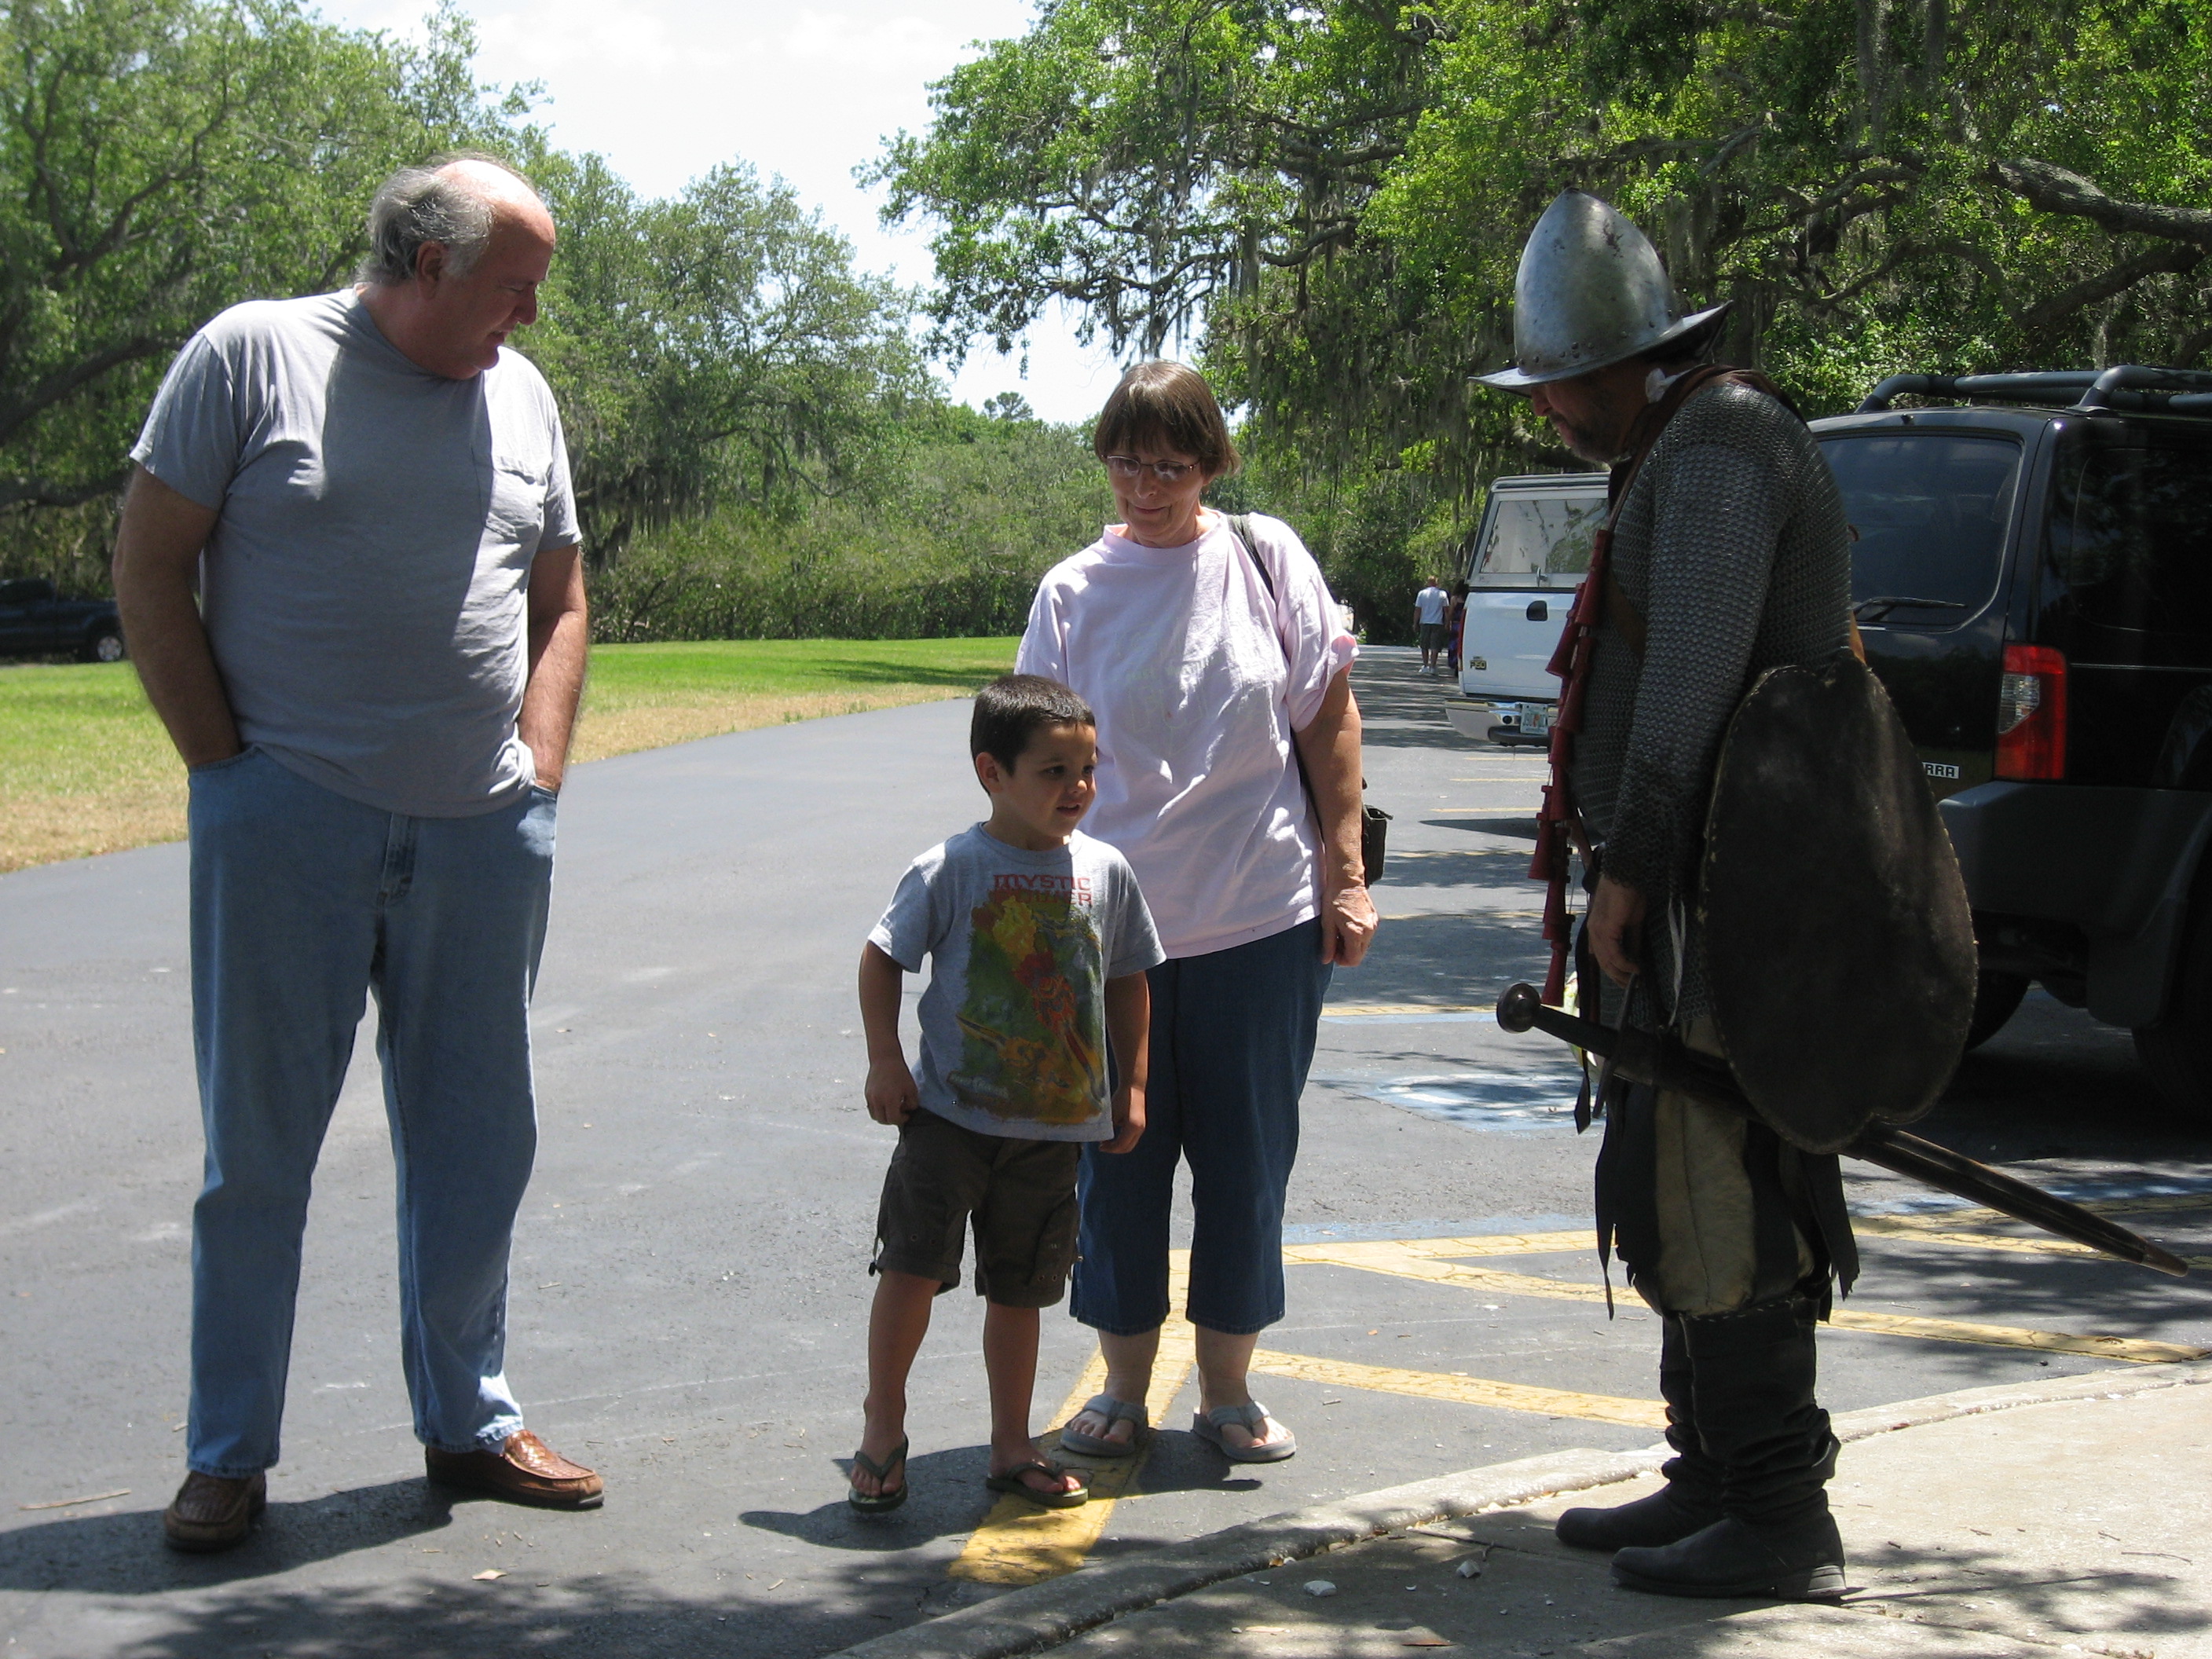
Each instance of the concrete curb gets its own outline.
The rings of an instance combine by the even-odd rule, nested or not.
[[[2045,1381],[1966,1389],[1834,1415],[1832,1431],[1845,1443],[1959,1418],[2031,1406],[2124,1397],[2175,1387],[2212,1382],[2212,1362],[2197,1361],[2101,1370]]]
[[[1669,1454],[1664,1446],[1620,1455],[1579,1449],[1493,1465],[1354,1496],[1240,1524],[1151,1554],[1091,1566],[841,1650],[833,1659],[1011,1659],[1049,1649],[1107,1621],[1210,1585],[1409,1527],[1631,1480],[1655,1471]],[[2025,1407],[2118,1398],[2179,1386],[2212,1382],[2212,1364],[2094,1372],[2045,1382],[1972,1389],[1840,1414],[1832,1420],[1838,1437],[1846,1443],[1959,1418]]]
[[[1008,1659],[1047,1649],[1120,1615],[1229,1579],[1403,1528],[1633,1478],[1658,1468],[1665,1451],[1620,1454],[1575,1450],[1487,1467],[1358,1495],[1252,1521],[1150,1554],[1091,1566],[846,1649],[837,1659]]]

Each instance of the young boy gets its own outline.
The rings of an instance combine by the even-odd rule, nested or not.
[[[864,1436],[853,1469],[849,1503],[861,1514],[887,1513],[906,1499],[906,1380],[928,1325],[933,1297],[958,1281],[964,1233],[972,1216],[977,1256],[976,1289],[987,1300],[982,1342],[993,1415],[988,1486],[1050,1508],[1076,1507],[1089,1497],[1082,1480],[1042,1457],[1029,1429],[1041,1309],[1060,1301],[1075,1252],[1079,1146],[1124,1153],[1143,1133],[1149,1000],[1145,971],[1164,957],[1132,871],[1118,852],[1077,830],[1095,795],[1096,719],[1069,687],[1035,676],[1012,675],[985,686],[975,700],[969,745],[977,777],[992,802],[988,819],[922,854],[908,869],[862,953],[858,987],[870,1060],[865,1097],[872,1118],[901,1129],[880,1200]],[[921,1066],[909,1070],[898,1031],[902,979],[928,956],[933,971],[921,1003]],[[1110,1035],[1117,1085],[1109,1089],[1106,1043]]]

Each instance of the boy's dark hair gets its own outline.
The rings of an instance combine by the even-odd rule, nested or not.
[[[985,686],[976,694],[971,721],[969,749],[972,755],[988,754],[1011,772],[1036,732],[1049,726],[1078,725],[1097,727],[1096,715],[1085,700],[1066,684],[1038,675],[1007,674]]]

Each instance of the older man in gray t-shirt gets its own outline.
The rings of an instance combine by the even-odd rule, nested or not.
[[[508,1240],[536,1147],[526,1011],[544,933],[557,792],[583,675],[586,635],[577,523],[560,420],[543,377],[504,343],[530,321],[555,247],[554,223],[528,183],[497,163],[466,159],[394,174],[371,208],[372,256],[355,290],[233,307],[187,343],[165,380],[138,444],[116,554],[116,585],[132,656],[189,771],[194,1025],[207,1144],[206,1179],[195,1209],[190,1474],[164,1518],[172,1545],[205,1551],[240,1542],[265,1502],[264,1469],[276,1462],[309,1182],[368,994],[375,994],[387,1108],[399,1167],[402,1348],[416,1423],[432,1478],[550,1507],[598,1504],[601,1482],[526,1431],[503,1372]]]

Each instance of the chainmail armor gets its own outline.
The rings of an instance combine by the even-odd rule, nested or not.
[[[1607,623],[1600,623],[1571,784],[1604,873],[1643,893],[1648,903],[1642,981],[1659,996],[1658,1018],[1684,1024],[1709,1013],[1695,911],[1697,871],[1718,748],[1731,714],[1759,674],[1776,666],[1822,661],[1849,644],[1850,532],[1832,475],[1806,425],[1770,396],[1724,382],[1694,393],[1667,425],[1630,487],[1616,525],[1610,559],[1619,588],[1647,623],[1643,659]],[[1679,996],[1665,1006],[1676,976],[1674,926],[1685,928]]]

